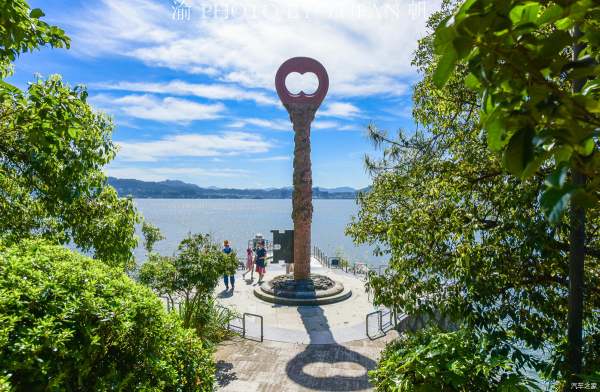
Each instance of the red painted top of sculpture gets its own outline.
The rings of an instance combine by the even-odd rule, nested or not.
[[[319,106],[324,99],[328,91],[329,85],[329,80],[327,72],[323,65],[314,59],[306,57],[297,57],[287,60],[282,64],[277,72],[275,80],[276,89],[279,97],[284,105],[295,104],[305,104]],[[287,88],[285,83],[288,75],[294,72],[301,74],[312,72],[317,76],[319,83],[317,90],[312,94],[306,94],[302,91],[298,94],[292,94]]]

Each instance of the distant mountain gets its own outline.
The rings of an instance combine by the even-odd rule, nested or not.
[[[136,198],[160,198],[191,199],[289,199],[292,195],[292,187],[276,188],[254,189],[236,189],[209,187],[204,188],[191,184],[176,180],[168,180],[157,182],[151,182],[132,179],[121,179],[110,177],[108,179],[109,184],[114,187],[120,196],[130,196]],[[326,188],[316,187],[313,190],[313,199],[355,199],[358,190],[348,187],[342,187],[330,189]]]
[[[349,187],[326,188],[320,188],[318,187],[314,189],[319,189],[323,191],[325,191],[329,193],[355,193],[357,190],[353,188]]]

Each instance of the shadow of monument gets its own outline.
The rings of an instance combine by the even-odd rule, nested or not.
[[[371,387],[368,378],[368,371],[375,368],[376,362],[365,356],[336,343],[326,318],[321,307],[317,306],[299,306],[298,310],[305,328],[309,335],[310,342],[304,351],[298,354],[287,363],[286,368],[287,377],[303,387],[321,391],[353,391],[366,389]],[[335,368],[335,363],[352,363],[365,370],[358,375],[354,376],[347,376],[336,374],[341,368]],[[311,364],[330,365],[328,366],[316,366],[320,371],[332,375],[312,375],[306,372],[305,368]]]

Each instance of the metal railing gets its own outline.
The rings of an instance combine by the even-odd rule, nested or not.
[[[391,310],[387,309],[381,309],[370,313],[366,315],[366,320],[365,324],[366,332],[367,337],[371,340],[375,340],[385,336],[389,330],[395,328],[397,320],[395,313]],[[374,335],[370,335],[369,321],[373,315],[377,315],[377,328],[378,334]],[[384,317],[388,317],[388,321],[384,324]]]
[[[264,325],[263,316],[256,314],[246,312],[241,315],[243,316],[237,316],[237,313],[226,307],[216,303],[216,307],[226,312],[233,317],[228,317],[227,328],[229,330],[239,334],[244,338],[257,341],[264,342]],[[246,319],[248,316],[260,319],[260,339],[247,335]],[[175,309],[171,303],[168,297],[164,296],[159,297],[165,302],[167,311],[169,312]],[[181,314],[181,302],[177,302],[174,304],[179,312]],[[241,326],[233,324],[232,321],[236,319],[241,320]]]
[[[228,321],[227,328],[229,330],[239,334],[244,338],[257,341],[263,342],[264,338],[264,329],[263,316],[247,312],[243,313],[241,317],[236,315],[232,310],[222,305],[217,304],[216,306],[222,309],[235,317]],[[251,336],[247,335],[246,320],[247,315],[253,317],[260,319],[260,340]],[[241,326],[230,323],[234,319],[241,320]]]
[[[351,273],[354,275],[362,275],[367,276],[371,273],[374,273],[380,276],[384,273],[388,265],[371,266],[367,263],[359,262],[352,263],[348,262],[342,262],[339,266],[335,267],[331,265],[331,261],[332,257],[326,256],[328,255],[317,246],[313,246],[312,254],[315,259],[324,267],[329,268],[337,268],[347,273]]]
[[[242,337],[250,340],[254,340],[258,341],[263,342],[264,338],[263,317],[263,316],[251,313],[244,312],[242,318],[242,324],[243,328]],[[254,337],[251,337],[247,336],[246,331],[246,316],[250,316],[261,319],[260,320],[260,340],[254,339]]]

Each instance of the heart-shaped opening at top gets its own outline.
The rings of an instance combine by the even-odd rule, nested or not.
[[[303,74],[297,72],[293,72],[286,76],[285,85],[290,94],[297,95],[302,92],[307,95],[311,95],[315,93],[319,86],[319,82],[318,78],[316,74],[311,72],[307,72]]]

